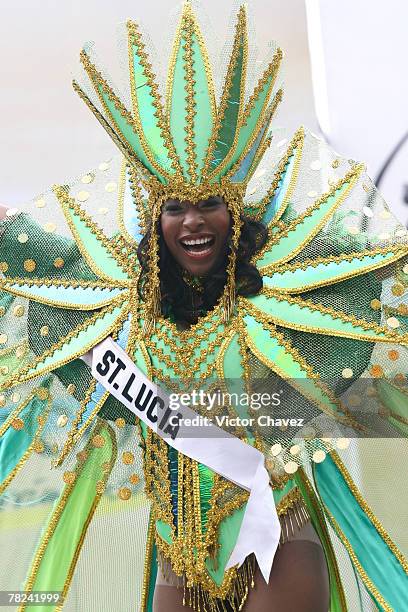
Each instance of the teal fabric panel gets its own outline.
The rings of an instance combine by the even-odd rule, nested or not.
[[[334,518],[347,539],[351,545],[356,556],[372,582],[394,612],[403,612],[407,611],[408,593],[408,577],[403,568],[394,554],[377,531],[375,527],[356,499],[338,468],[328,453],[326,459],[318,464],[313,464],[315,481],[322,501]]]
[[[341,281],[344,276],[356,275],[366,273],[368,268],[376,266],[380,263],[384,264],[395,255],[395,250],[387,254],[368,255],[363,257],[356,257],[350,261],[345,260],[337,262],[322,263],[304,268],[300,268],[294,271],[278,272],[263,278],[267,286],[290,290],[294,290],[298,289],[303,290],[321,284],[333,283],[337,281]]]
[[[297,149],[295,149],[292,155],[289,159],[282,177],[281,178],[278,188],[270,202],[261,221],[265,224],[270,223],[280,208],[288,190],[292,176],[296,157]]]

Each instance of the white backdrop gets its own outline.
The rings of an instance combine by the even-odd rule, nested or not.
[[[76,68],[79,52],[84,42],[93,40],[100,59],[113,75],[117,52],[116,25],[128,18],[142,21],[151,34],[156,46],[168,25],[168,14],[179,3],[173,0],[153,0],[149,2],[100,0],[15,0],[8,2],[0,0],[0,81],[2,85],[0,100],[0,200],[10,205],[19,204],[46,189],[53,183],[66,181],[97,165],[116,151],[109,138],[71,88],[71,73]],[[270,40],[276,39],[285,52],[285,98],[274,125],[294,129],[301,123],[315,127],[307,38],[304,0],[280,1],[252,0],[249,4],[254,16],[259,47],[264,49]],[[231,0],[207,0],[203,5],[218,37],[223,40],[233,4]]]

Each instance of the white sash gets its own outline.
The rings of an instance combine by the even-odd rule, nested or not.
[[[92,350],[92,374],[103,386],[109,392],[175,449],[192,459],[196,460],[250,493],[237,541],[226,566],[226,570],[237,564],[240,566],[248,555],[254,552],[264,579],[268,583],[274,556],[278,545],[281,530],[267,471],[264,466],[264,456],[260,451],[213,424],[210,420],[205,424],[194,425],[194,438],[191,427],[184,423],[184,419],[192,419],[199,415],[180,402],[175,410],[173,401],[170,410],[168,395],[141,372],[122,348],[110,336]]]

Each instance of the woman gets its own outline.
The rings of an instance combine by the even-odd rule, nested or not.
[[[376,414],[382,408],[381,432],[404,431],[404,390],[384,376],[404,372],[403,296],[406,277],[401,261],[407,254],[406,237],[364,173],[363,166],[339,158],[317,139],[299,129],[282,154],[270,147],[269,124],[283,93],[274,89],[282,53],[277,49],[248,99],[246,92],[248,49],[245,8],[240,9],[221,96],[217,99],[203,37],[189,2],[184,5],[170,64],[165,109],[136,23],[127,23],[132,112],[120,100],[84,49],[80,58],[91,85],[73,85],[126,158],[106,183],[106,167],[82,177],[80,185],[54,187],[53,195],[36,200],[36,210],[57,200],[74,241],[47,220],[42,226],[18,211],[8,211],[1,227],[2,306],[6,331],[1,330],[1,403],[6,408],[0,438],[3,461],[0,485],[15,512],[19,474],[40,473],[55,478],[56,503],[40,515],[41,532],[25,546],[18,575],[26,590],[59,590],[74,609],[178,609],[183,605],[199,610],[247,609],[362,610],[370,597],[383,610],[405,610],[406,561],[362,496],[337,451],[345,453],[349,437],[373,426],[360,404],[342,399],[364,373],[376,378],[363,405]],[[219,417],[218,428],[226,430],[224,446],[206,441],[208,462],[198,460],[203,436],[184,440],[182,453],[176,443],[177,425],[166,436],[144,418],[147,405],[114,387],[116,373],[134,365],[166,394],[191,394],[198,388],[208,394],[193,407],[196,415]],[[108,336],[120,359],[109,387],[96,368],[98,349]],[[258,472],[243,485],[240,478],[249,456],[263,459]],[[102,229],[93,219],[111,206],[118,212]],[[236,465],[225,450],[231,440],[243,442]],[[265,484],[265,466],[268,472],[261,503],[252,503],[260,481]],[[92,562],[99,543],[105,543],[97,559],[111,580]],[[52,457],[54,472],[41,464],[42,452]],[[389,304],[389,282],[402,300]],[[97,588],[89,589],[89,574],[102,577]],[[238,415],[242,422],[227,428],[224,419]],[[119,182],[119,198],[105,204]],[[252,403],[264,394],[270,399],[265,405]],[[386,320],[381,318],[381,300],[385,301]]]
[[[222,294],[225,282],[231,231],[231,216],[222,198],[213,197],[196,204],[171,200],[164,202],[160,219],[161,253],[160,263],[162,292],[162,308],[181,329],[197,322],[198,316],[213,308]],[[323,550],[317,534],[308,519],[305,525],[295,532],[277,552],[274,562],[270,581],[267,586],[257,567],[255,575],[255,586],[251,590],[244,608],[249,611],[290,610],[328,611],[329,607],[329,589],[328,574]],[[267,230],[261,223],[243,217],[239,244],[236,275],[238,295],[254,295],[262,288],[262,280],[257,268],[250,263],[252,256],[263,247],[267,239]],[[160,569],[156,581],[153,610],[182,610],[191,607],[183,605],[182,580],[167,566],[166,579]],[[150,240],[148,232],[139,246],[139,256],[142,268],[147,269],[146,246]]]

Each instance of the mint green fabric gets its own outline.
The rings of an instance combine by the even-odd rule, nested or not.
[[[323,462],[313,465],[313,473],[322,503],[334,518],[345,537],[350,544],[360,564],[369,577],[371,584],[365,584],[380,610],[382,605],[373,591],[375,586],[392,610],[399,612],[406,610],[408,586],[408,577],[402,566],[395,555],[379,533],[370,519],[353,494],[344,477],[330,455],[328,454]],[[331,526],[337,531],[333,524]]]
[[[115,458],[113,447],[114,441],[110,428],[97,426],[95,432],[103,436],[105,443],[100,449],[90,445],[86,448],[89,454],[87,460],[80,465],[77,477],[73,485],[66,485],[60,497],[56,502],[48,523],[45,528],[38,546],[45,545],[45,549],[31,590],[63,590],[70,571],[74,570],[76,562],[76,551],[81,545],[81,540],[85,535],[90,520],[99,501],[99,496],[96,492],[96,483],[100,480],[105,480],[102,464],[110,462]],[[47,606],[31,606],[26,607],[27,612],[49,612],[51,608]],[[56,523],[51,535],[47,538],[47,531],[54,522]],[[58,509],[65,492],[69,493],[60,510]]]

